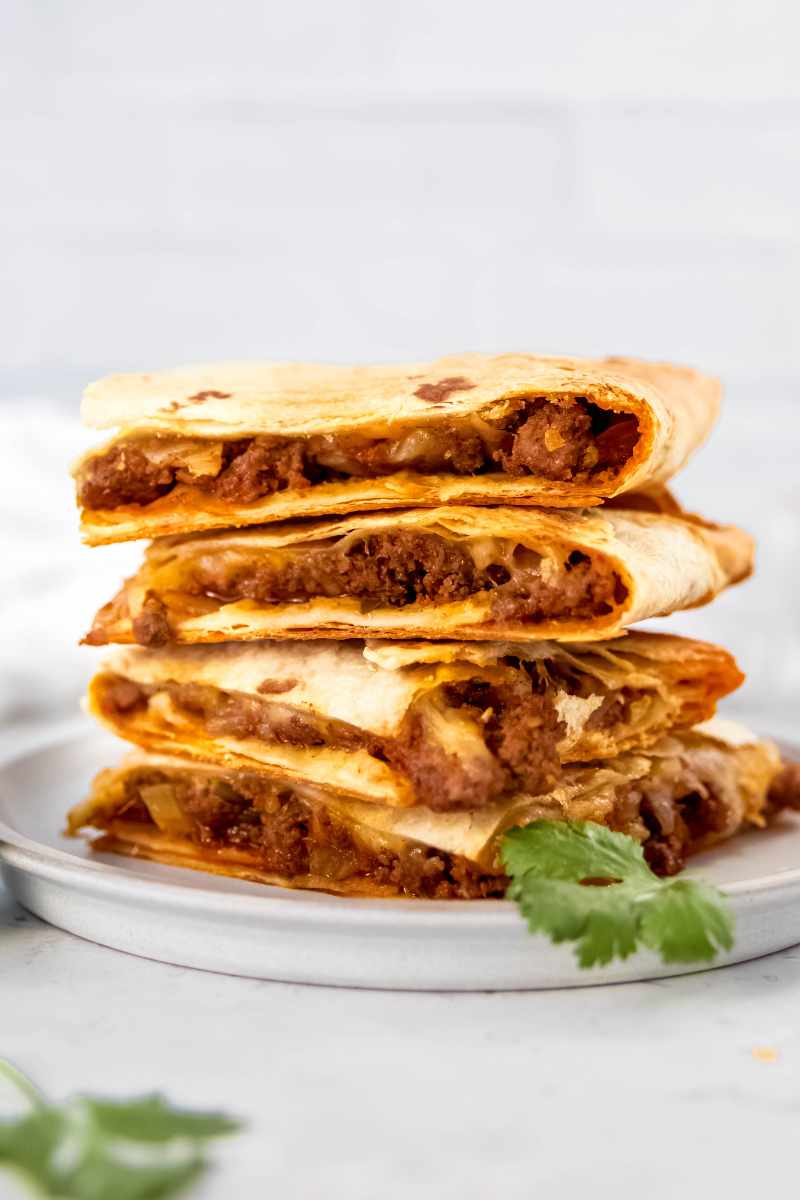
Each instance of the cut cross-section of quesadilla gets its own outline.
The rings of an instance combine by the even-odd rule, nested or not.
[[[520,639],[550,637],[587,641],[615,635],[637,621],[706,603],[726,586],[746,576],[752,568],[753,542],[745,532],[687,517],[617,509],[563,510],[449,507],[373,514],[155,541],[149,549],[142,568],[98,614],[87,641],[92,644],[140,642],[149,645],[230,641],[270,638],[395,638]]]
[[[477,812],[440,813],[424,807],[405,809],[346,800],[326,792],[272,780],[259,774],[168,757],[137,753],[96,778],[90,796],[69,813],[70,833],[100,831],[93,848],[265,883],[348,894],[471,899],[504,895],[507,884],[497,852],[503,832],[537,819],[594,821],[639,839],[652,869],[663,876],[679,871],[687,855],[733,835],[746,823],[763,824],[771,784],[781,767],[775,748],[729,722],[713,722],[696,730],[665,738],[648,752],[625,754],[597,766],[570,766],[554,791],[535,797],[519,795]]]
[[[88,387],[82,408],[86,424],[99,429],[119,428],[114,440],[88,453],[75,468],[85,539],[92,544],[391,507],[511,503],[574,507],[593,505],[620,493],[669,480],[708,434],[719,409],[718,381],[686,368],[622,358],[595,360],[512,354],[497,356],[469,354],[424,364],[356,367],[269,363],[229,363],[106,378]]]
[[[138,647],[115,652],[89,685],[89,710],[119,735],[153,752],[172,753],[324,787],[332,793],[390,806],[423,804],[438,810],[486,807],[516,792],[543,793],[556,786],[565,763],[605,759],[652,743],[668,731],[688,727],[713,715],[717,699],[736,688],[743,678],[730,654],[712,645],[665,635],[634,632],[612,642],[573,645],[554,642],[504,643],[268,642],[151,650]]]

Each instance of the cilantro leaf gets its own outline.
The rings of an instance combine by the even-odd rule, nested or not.
[[[699,881],[684,879],[673,879],[661,883],[660,889],[643,910],[641,920],[641,937],[645,944],[660,952],[664,962],[710,961],[715,957],[718,948],[729,949],[733,946],[733,920],[718,890]]]
[[[130,1101],[116,1101],[92,1099],[84,1102],[91,1108],[92,1119],[105,1134],[145,1142],[161,1142],[180,1137],[204,1139],[235,1132],[239,1127],[238,1122],[220,1113],[195,1112],[171,1107],[161,1095],[155,1094]]]
[[[733,921],[722,894],[708,885],[688,879],[661,879],[653,874],[645,860],[641,846],[635,839],[592,822],[565,822],[541,820],[510,830],[503,839],[500,856],[511,881],[506,895],[517,903],[531,931],[545,933],[554,943],[573,942],[580,967],[608,964],[615,958],[625,959],[643,946],[658,952],[665,964],[713,960],[719,948],[730,949],[733,943]]]
[[[239,1123],[222,1114],[194,1112],[173,1108],[161,1097],[154,1094],[126,1102],[77,1096],[57,1107],[44,1100],[18,1071],[0,1060],[0,1074],[16,1085],[32,1107],[17,1120],[0,1121],[0,1165],[20,1172],[43,1196],[69,1200],[166,1200],[182,1191],[206,1169],[205,1145],[210,1138],[237,1131]]]
[[[15,1121],[0,1121],[0,1165],[14,1168],[32,1181],[38,1179],[43,1185],[46,1180],[49,1188],[53,1181],[49,1167],[63,1134],[63,1122],[56,1112],[42,1108]]]

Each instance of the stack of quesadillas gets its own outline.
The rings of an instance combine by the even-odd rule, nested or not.
[[[718,412],[718,384],[693,370],[617,358],[597,360],[471,355],[402,367],[342,367],[237,363],[106,378],[88,389],[83,408],[88,425],[117,432],[77,464],[76,477],[85,538],[91,545],[152,536],[139,570],[97,614],[86,642],[117,645],[90,685],[88,711],[138,749],[97,777],[89,797],[70,812],[69,829],[89,832],[95,847],[258,881],[353,894],[467,898],[502,895],[507,887],[497,847],[505,830],[538,818],[594,821],[636,837],[657,874],[679,871],[687,854],[764,820],[781,763],[773,746],[714,716],[716,703],[744,678],[727,651],[706,643],[628,629],[635,622],[705,603],[751,572],[753,545],[746,533],[684,514],[663,487],[705,438]]]

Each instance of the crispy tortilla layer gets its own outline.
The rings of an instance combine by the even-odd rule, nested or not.
[[[650,745],[672,728],[687,728],[712,715],[718,698],[737,687],[743,678],[731,656],[717,647],[685,639],[634,633],[623,639],[586,648],[553,642],[407,645],[396,643],[295,643],[267,642],[215,647],[117,651],[90,685],[90,709],[119,735],[150,749],[169,750],[256,770],[281,771],[298,782],[325,784],[346,795],[393,805],[423,804],[437,810],[483,807],[520,791],[538,795],[555,787],[565,763],[612,757],[625,750]]]
[[[774,751],[763,742],[731,747],[697,734],[667,741],[650,757],[627,755],[604,768],[573,768],[567,787],[538,802],[521,799],[484,821],[475,839],[471,814],[440,816],[430,813],[405,829],[395,810],[343,803],[317,790],[302,790],[245,771],[233,772],[171,758],[135,754],[118,769],[101,772],[89,798],[69,814],[69,833],[100,831],[94,849],[135,855],[181,866],[287,886],[375,896],[408,896],[437,899],[471,899],[502,896],[507,882],[498,863],[499,836],[510,826],[540,817],[594,820],[642,840],[646,859],[658,875],[680,871],[687,855],[734,834],[746,820],[761,824],[769,787],[779,768]]]
[[[402,506],[509,501],[571,507],[595,503],[629,489],[667,480],[708,433],[718,410],[718,383],[687,369],[627,360],[557,360],[528,355],[469,356],[406,368],[331,368],[294,364],[227,364],[146,375],[112,377],[88,388],[83,407],[87,422],[98,427],[123,426],[114,441],[87,455],[75,470],[87,541],[99,542],[266,522],[294,517]]]
[[[752,540],[741,531],[664,513],[595,510],[577,513],[525,509],[451,508],[371,515],[263,529],[157,540],[149,549],[141,569],[98,614],[86,641],[93,644],[137,642],[150,645],[259,639],[267,637],[511,638],[557,637],[572,640],[611,636],[636,621],[707,602],[721,589],[747,575],[752,565]]]
[[[166,443],[154,436],[125,437],[85,462],[78,477],[79,501],[87,509],[113,509],[135,504],[146,506],[182,486],[200,503],[200,494],[237,505],[250,504],[283,490],[306,489],[351,478],[373,479],[406,471],[422,475],[472,476],[498,472],[514,476],[536,475],[548,480],[585,483],[615,477],[629,459],[640,437],[636,416],[605,411],[581,398],[552,400],[540,398],[523,401],[507,421],[491,424],[474,419],[463,427],[442,424],[426,430],[412,427],[388,439],[353,435],[321,435],[304,439],[284,439],[266,436],[215,442],[197,438],[175,438]]]

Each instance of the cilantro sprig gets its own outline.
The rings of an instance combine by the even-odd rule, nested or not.
[[[16,1086],[28,1103],[28,1112],[14,1120],[0,1121],[0,1166],[17,1171],[44,1196],[66,1200],[164,1200],[184,1190],[204,1172],[208,1165],[204,1147],[211,1139],[238,1131],[241,1123],[220,1113],[196,1112],[174,1108],[157,1093],[124,1102],[76,1095],[61,1106],[49,1103],[28,1080],[8,1062],[0,1060],[0,1076]]]
[[[733,943],[733,919],[720,891],[699,881],[680,878],[660,879],[649,869],[638,841],[592,822],[539,820],[509,831],[502,841],[501,858],[511,882],[506,895],[517,903],[531,931],[545,933],[554,943],[573,942],[580,967],[588,968],[628,957],[643,946],[657,952],[666,964],[711,961],[720,949],[730,949]]]

